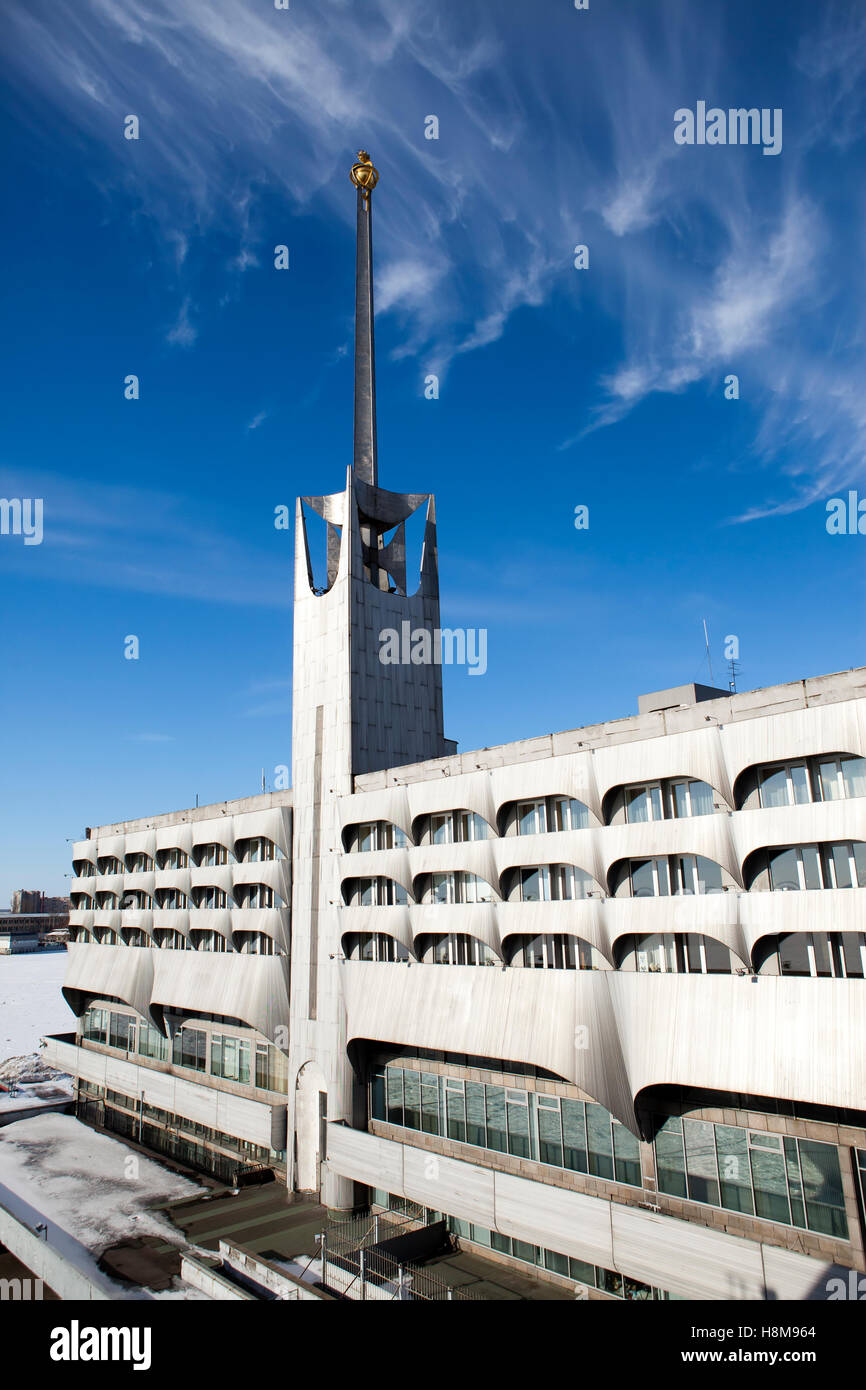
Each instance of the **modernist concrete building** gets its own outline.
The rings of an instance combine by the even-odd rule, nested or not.
[[[598,1298],[796,1299],[837,1296],[839,1270],[863,1270],[866,1121],[866,669],[737,694],[691,685],[640,698],[637,716],[460,755],[444,737],[440,665],[380,662],[381,632],[408,624],[435,643],[440,618],[433,497],[382,490],[377,479],[371,257],[372,166],[363,154],[352,173],[358,190],[355,451],[342,491],[298,501],[296,533],[292,790],[101,827],[75,846],[71,956],[64,992],[77,1020],[75,1033],[48,1040],[48,1057],[77,1078],[80,1113],[218,1173],[243,1163],[271,1165],[292,1190],[317,1192],[335,1210],[375,1205],[424,1221],[445,1216],[460,1240]],[[405,521],[422,508],[426,529],[420,575],[407,573]],[[324,525],[326,568],[316,573],[305,511]]]

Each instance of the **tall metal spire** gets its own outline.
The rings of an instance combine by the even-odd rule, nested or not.
[[[371,194],[378,181],[379,175],[366,151],[361,150],[349,176],[357,189],[357,239],[356,262],[354,423],[354,472],[357,477],[370,484],[377,486],[377,449],[372,256],[372,209]]]

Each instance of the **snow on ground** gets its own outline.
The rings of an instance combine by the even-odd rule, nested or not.
[[[0,956],[0,1061],[35,1053],[44,1034],[75,1031],[75,1017],[60,992],[69,959],[66,950],[41,950],[32,953]]]
[[[118,1241],[134,1236],[155,1235],[173,1244],[185,1245],[183,1236],[164,1215],[146,1210],[153,1204],[193,1196],[205,1189],[126,1146],[121,1140],[93,1130],[72,1116],[50,1113],[19,1120],[0,1129],[0,1185],[5,1185],[92,1251],[99,1252]]]

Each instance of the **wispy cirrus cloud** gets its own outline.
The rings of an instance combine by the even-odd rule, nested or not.
[[[852,145],[862,127],[866,21],[847,5],[825,5],[784,59],[770,99],[764,73],[743,71],[736,15],[676,0],[651,8],[635,3],[586,14],[480,3],[431,8],[424,0],[324,0],[313,9],[280,11],[245,0],[141,0],[133,12],[122,0],[85,0],[60,10],[46,0],[17,1],[8,10],[12,78],[81,131],[116,150],[117,180],[145,192],[145,205],[162,226],[179,277],[180,307],[169,340],[191,348],[197,334],[184,278],[196,238],[212,227],[233,229],[239,250],[227,265],[221,304],[260,260],[255,212],[261,187],[283,194],[293,207],[352,221],[345,166],[356,141],[369,146],[382,171],[377,228],[377,304],[401,326],[401,354],[443,377],[461,358],[498,340],[515,313],[561,294],[587,298],[621,328],[617,358],[597,360],[597,404],[562,447],[603,426],[611,426],[653,393],[676,393],[715,382],[723,368],[747,377],[758,422],[755,448],[770,470],[784,445],[799,455],[795,468],[768,482],[767,507],[804,505],[816,483],[866,476],[866,435],[856,397],[866,330],[862,260],[843,230],[862,223],[861,194],[837,187],[832,226],[816,212],[825,202],[821,165],[828,151]],[[785,146],[780,160],[764,160],[752,149],[683,149],[672,142],[673,111],[700,98],[731,104],[785,106]],[[570,248],[578,240],[591,244],[592,270],[579,276],[571,269]],[[132,109],[141,119],[141,141],[120,139],[123,116]],[[423,138],[427,113],[439,117],[439,140]]]

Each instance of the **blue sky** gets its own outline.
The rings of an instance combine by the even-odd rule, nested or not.
[[[716,682],[724,683],[723,638],[738,635],[743,690],[864,664],[863,537],[826,534],[826,500],[865,485],[864,113],[866,21],[862,5],[766,0],[595,0],[581,13],[567,0],[292,0],[288,12],[257,0],[13,0],[6,8],[4,130],[11,213],[2,222],[7,357],[0,496],[44,498],[44,543],[0,535],[0,609],[4,650],[0,905],[17,886],[64,891],[69,848],[87,825],[252,793],[290,756],[291,534],[273,529],[274,508],[299,494],[338,490],[351,455],[354,198],[347,172],[359,146],[369,148],[382,175],[375,202],[380,483],[393,489],[436,492],[444,624],[489,629],[487,675],[445,669],[446,732],[467,749],[636,712],[638,693],[709,676],[701,623],[707,618]],[[783,152],[675,144],[674,111],[697,104],[783,109]],[[274,270],[274,245],[290,246],[291,269]],[[126,374],[140,376],[141,399],[123,400]],[[123,659],[125,635],[140,637],[140,660]],[[139,115],[140,140],[122,138],[126,115]],[[573,247],[589,246],[589,270],[574,270]],[[740,399],[724,400],[726,374],[739,375]],[[574,507],[589,505],[589,530],[574,530]],[[441,377],[439,400],[424,399],[427,374]],[[439,117],[439,140],[424,139],[426,116]]]

